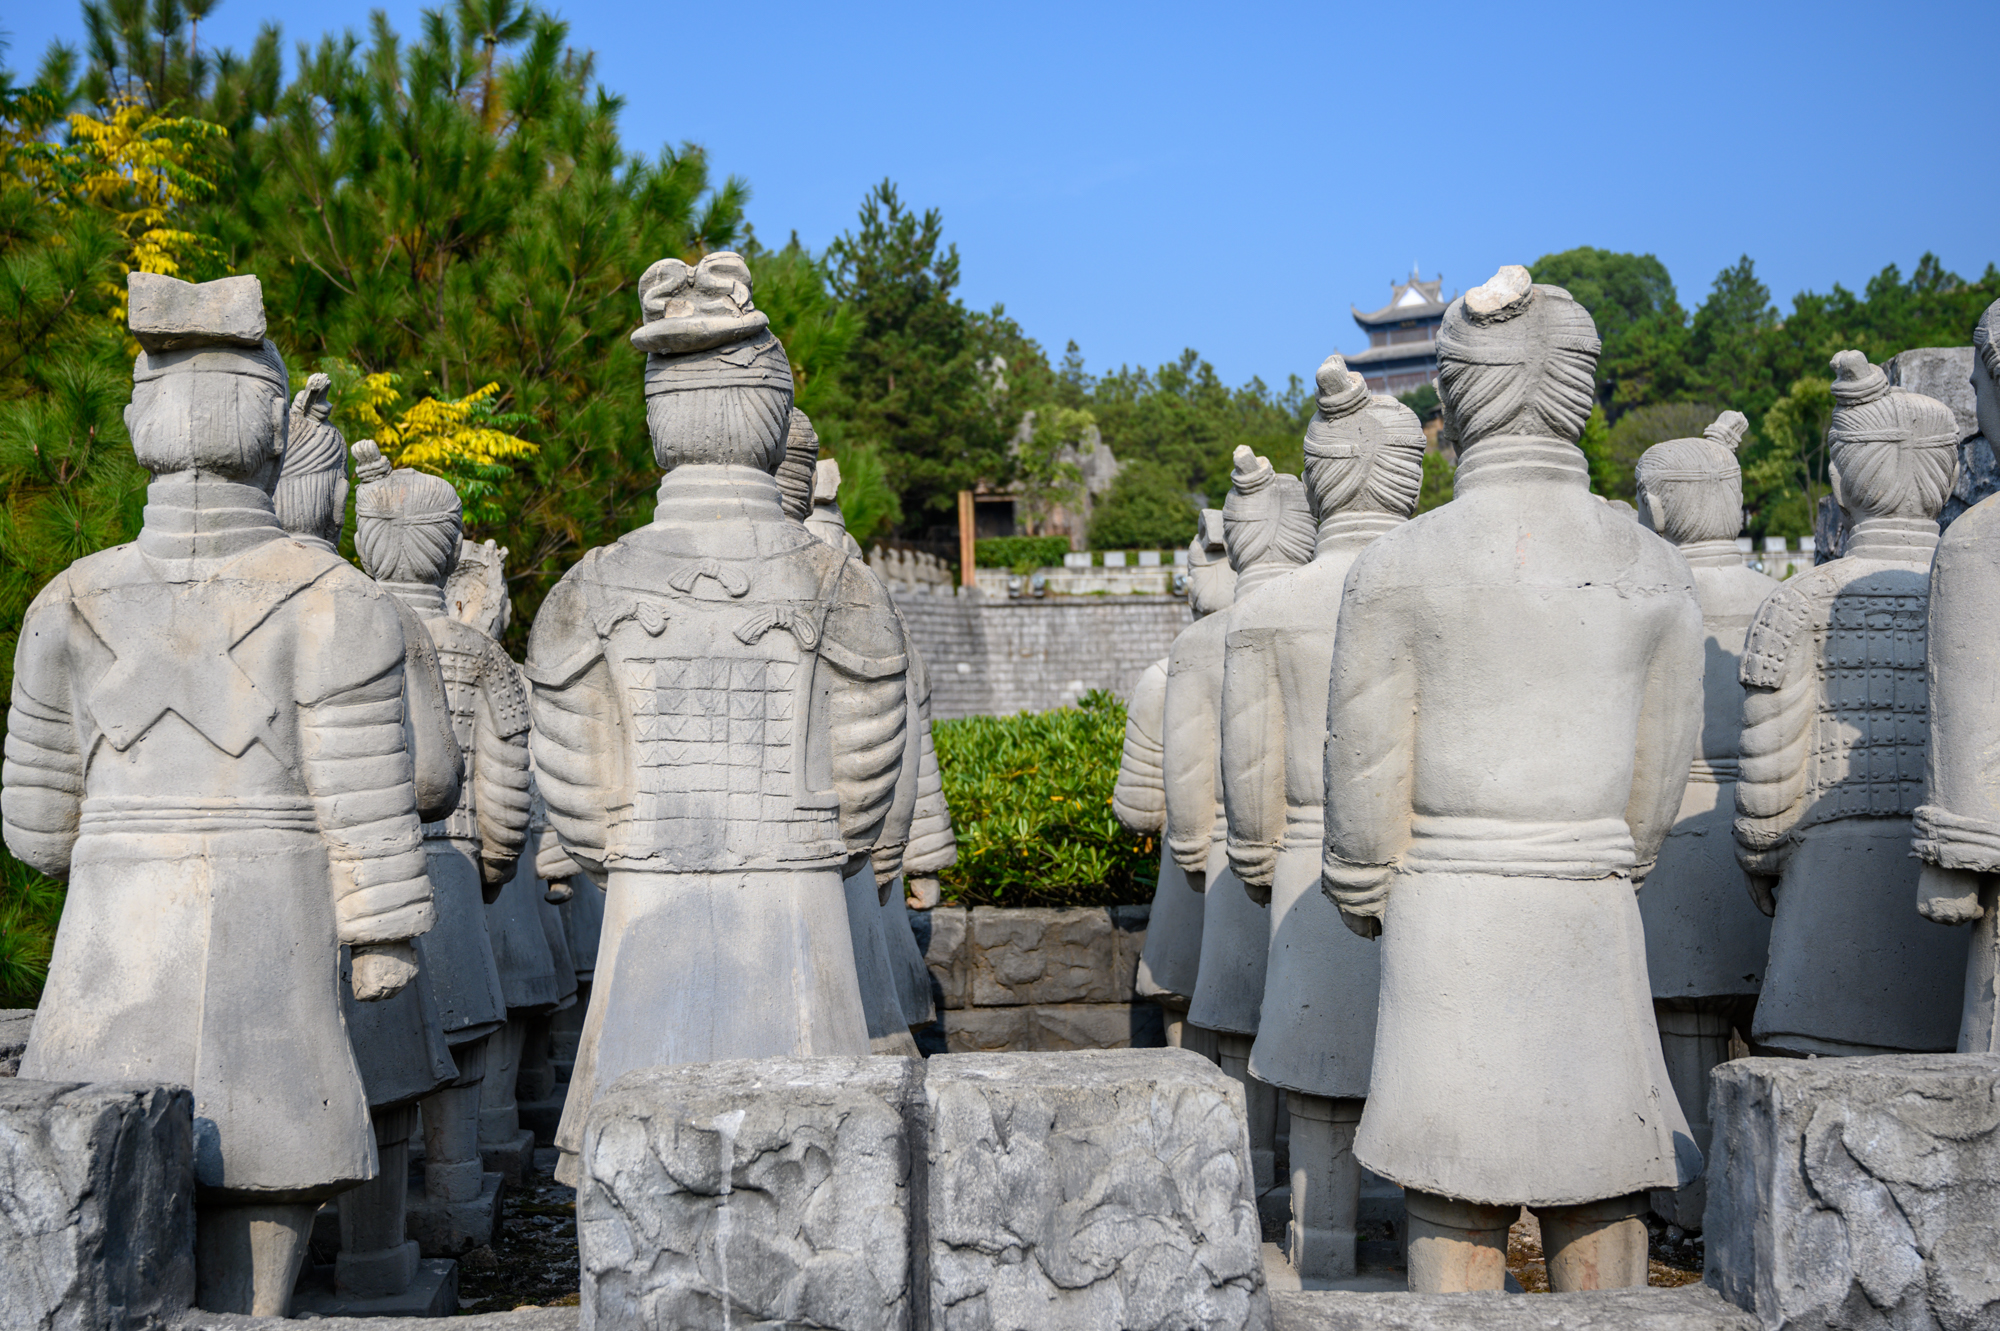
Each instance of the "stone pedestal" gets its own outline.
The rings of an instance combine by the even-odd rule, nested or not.
[[[497,1173],[483,1173],[477,1194],[461,1199],[437,1198],[428,1195],[422,1183],[411,1186],[406,1211],[407,1232],[424,1257],[459,1257],[477,1247],[490,1245],[496,1235],[503,1181]]]
[[[483,1173],[500,1175],[505,1184],[519,1186],[533,1170],[533,1152],[536,1145],[536,1133],[527,1127],[517,1127],[503,1140],[495,1141],[481,1140],[479,1150]]]
[[[77,1084],[12,1079],[0,1080],[0,1275],[0,1327],[146,1329],[186,1311],[195,1293],[194,1143],[191,1093],[185,1089],[118,1083]]]
[[[371,1297],[349,1292],[339,1288],[333,1267],[316,1267],[293,1294],[292,1311],[294,1317],[309,1315],[319,1318],[440,1318],[453,1316],[458,1310],[458,1262],[447,1259],[422,1259],[415,1262],[407,1279],[398,1292]]]
[[[1974,1328],[2000,1324],[2000,1055],[1919,1054],[1845,1059],[1743,1059],[1714,1070],[1713,1134],[1706,1227],[1706,1281],[1768,1328]]]
[[[518,1106],[519,1120],[523,1129],[531,1133],[536,1147],[551,1147],[555,1145],[555,1136],[567,1097],[568,1083],[558,1083],[547,1097],[530,1101],[524,1100]]]

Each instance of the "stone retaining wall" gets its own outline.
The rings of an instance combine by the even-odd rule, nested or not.
[[[1133,905],[1104,908],[1023,909],[940,907],[910,916],[932,976],[939,1020],[918,1035],[926,1053],[1045,1051],[1164,1046],[1165,1034],[1160,1008],[1135,993],[1136,972],[1150,907]]]

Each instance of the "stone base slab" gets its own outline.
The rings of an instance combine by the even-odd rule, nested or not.
[[[491,1245],[497,1231],[503,1180],[496,1172],[482,1175],[482,1186],[479,1198],[463,1202],[441,1202],[432,1200],[425,1192],[421,1181],[411,1185],[406,1208],[406,1234],[419,1244],[420,1251],[427,1258],[460,1257],[474,1248]]]
[[[1558,1294],[1487,1293],[1434,1295],[1332,1291],[1274,1292],[1271,1297],[1276,1331],[1757,1331],[1757,1321],[1701,1285],[1670,1289],[1634,1289]]]
[[[451,1331],[578,1331],[579,1308],[571,1307],[535,1308],[457,1317],[451,1321]],[[220,1314],[194,1310],[169,1324],[170,1331],[300,1331],[300,1323],[294,1320],[231,1314]],[[336,1316],[312,1320],[313,1331],[439,1331],[435,1320],[399,1316],[377,1317]]]
[[[568,1086],[565,1082],[557,1085],[550,1096],[540,1101],[522,1102],[518,1105],[519,1120],[523,1129],[532,1133],[535,1145],[540,1148],[552,1147],[567,1097]]]
[[[458,1310],[458,1262],[448,1259],[426,1259],[419,1262],[414,1280],[402,1293],[374,1298],[361,1298],[340,1294],[335,1288],[333,1267],[316,1267],[294,1294],[292,1309],[293,1318],[309,1313],[318,1318],[436,1318],[453,1316]]]
[[[1100,1049],[1165,1047],[1165,1027],[1160,1008],[1149,1000],[1125,1003],[1033,1005],[947,1009],[940,1014],[947,1051],[954,1053],[1057,1052]]]
[[[536,1143],[536,1134],[531,1130],[523,1126],[509,1141],[493,1143],[482,1140],[479,1149],[484,1172],[499,1175],[504,1183],[511,1186],[521,1185],[532,1171],[532,1158]]]

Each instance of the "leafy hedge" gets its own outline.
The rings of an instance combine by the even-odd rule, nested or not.
[[[1145,903],[1156,886],[1159,845],[1156,837],[1130,832],[1117,822],[1110,808],[1126,723],[1126,708],[1116,696],[1098,689],[1085,695],[1076,707],[1004,717],[975,717],[936,723],[934,742],[958,841],[959,861],[940,877],[944,899],[955,904],[1064,907]]]
[[[1014,569],[1031,569],[1059,566],[1063,563],[1063,557],[1071,551],[1067,537],[1036,537],[1014,536],[979,539],[975,545],[975,558],[977,566]]]

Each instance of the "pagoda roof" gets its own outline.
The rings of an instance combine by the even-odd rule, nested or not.
[[[1392,283],[1392,298],[1389,304],[1373,312],[1364,312],[1350,305],[1355,321],[1364,328],[1377,326],[1398,324],[1408,321],[1442,317],[1450,302],[1442,296],[1442,277],[1428,282],[1423,281],[1414,266],[1407,283]]]

